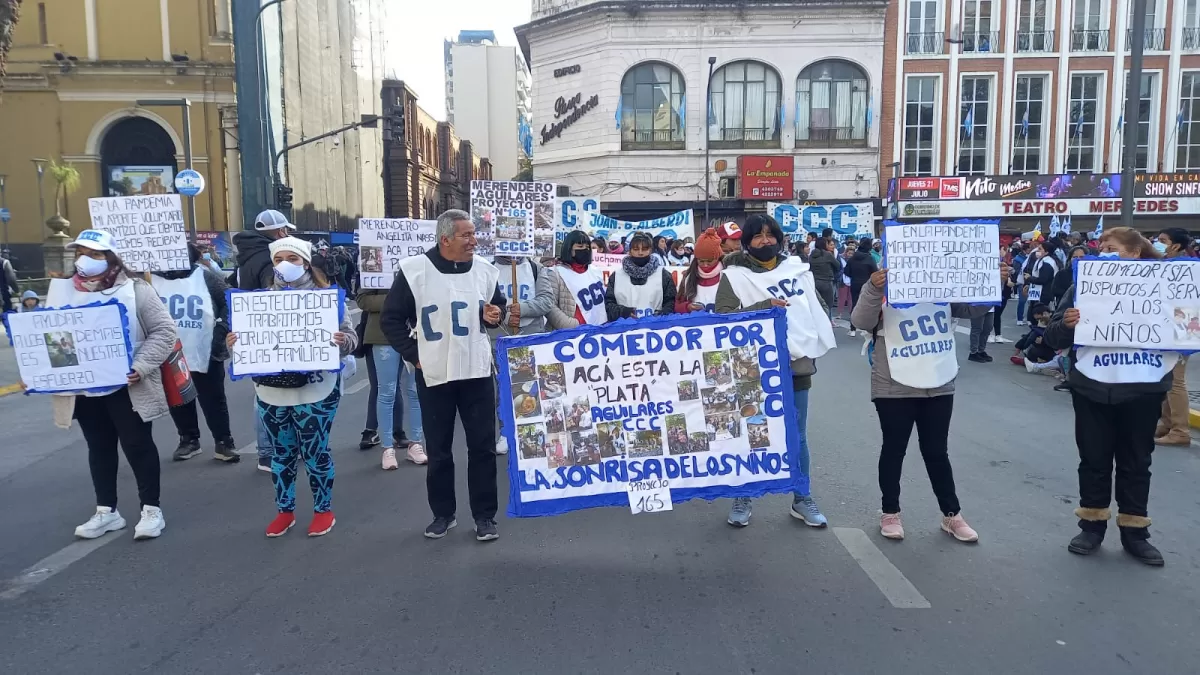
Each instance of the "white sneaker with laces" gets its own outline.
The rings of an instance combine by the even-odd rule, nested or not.
[[[95,514],[86,522],[77,527],[74,532],[75,536],[84,539],[93,539],[98,538],[109,532],[120,530],[126,527],[126,522],[117,510],[109,507],[97,506]]]
[[[857,330],[853,329],[852,329],[848,331],[848,336],[851,337],[856,337],[857,335]]]
[[[383,470],[394,470],[398,469],[398,464],[395,448],[385,448],[382,453],[382,460],[381,465]]]
[[[498,440],[496,447],[495,454],[500,455],[506,455],[509,450],[508,443],[506,438],[501,436]]]
[[[1007,344],[1012,342],[1012,341],[1001,336],[997,335],[998,336],[994,336],[994,343]]]
[[[997,337],[993,335],[989,335],[988,339],[987,340],[988,343],[997,343],[998,341]]]
[[[153,538],[157,538],[162,532],[165,527],[165,519],[160,508],[152,506],[144,506],[141,511],[141,519],[135,527],[135,540]]]
[[[428,461],[428,457],[421,444],[416,442],[412,442],[407,449],[406,457],[408,461],[418,465],[425,465]]]

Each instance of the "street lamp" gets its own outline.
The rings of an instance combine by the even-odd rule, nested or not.
[[[258,97],[260,124],[260,138],[264,152],[269,146],[267,140],[269,128],[269,113],[268,99],[265,89],[265,37],[262,31],[262,18],[265,10],[275,5],[281,4],[284,0],[268,0],[259,7],[255,19],[256,58],[256,93]],[[276,181],[271,180],[276,170],[274,163],[268,169],[268,173],[266,177],[268,185]],[[274,206],[274,201],[273,191],[267,190],[267,196],[268,204]]]
[[[1121,198],[1122,207],[1121,216],[1121,226],[1133,227],[1134,190],[1140,99],[1146,24],[1146,0],[1133,0],[1130,66],[1126,88],[1126,98],[1124,111],[1122,167]]]
[[[710,156],[709,152],[710,140],[709,134],[711,107],[711,82],[716,60],[716,56],[709,56],[707,60],[709,65],[706,89],[706,101],[704,134],[705,152],[704,167],[705,195],[704,228],[709,227],[710,176]]]
[[[192,154],[190,116],[190,99],[183,98],[181,99],[140,99],[135,102],[138,107],[177,107],[181,108],[183,120],[183,136],[185,169],[192,170]],[[186,196],[191,229],[191,243],[197,243],[197,222],[194,197]]]

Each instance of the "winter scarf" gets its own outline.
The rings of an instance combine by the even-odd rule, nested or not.
[[[630,278],[636,282],[644,282],[653,274],[658,270],[662,263],[659,257],[652,254],[648,263],[643,266],[639,266],[633,263],[632,259],[629,255],[623,259],[622,264],[623,269]]]

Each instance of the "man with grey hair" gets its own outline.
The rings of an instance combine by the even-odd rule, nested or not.
[[[389,342],[416,371],[416,386],[422,412],[428,462],[426,479],[428,499],[434,518],[423,534],[432,539],[444,537],[449,529],[457,526],[453,448],[455,413],[461,415],[467,446],[469,498],[478,541],[498,539],[495,517],[498,507],[495,444],[495,391],[492,378],[493,361],[491,342],[485,329],[498,327],[504,319],[506,300],[497,283],[499,272],[492,264],[474,254],[476,246],[475,229],[468,213],[452,209],[438,216],[437,245],[422,255],[404,259],[383,307],[380,326]]]

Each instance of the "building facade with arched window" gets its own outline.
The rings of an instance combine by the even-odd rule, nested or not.
[[[848,0],[836,11],[804,1],[717,0],[700,9],[590,0],[535,0],[531,23],[515,29],[533,76],[535,131],[534,174],[537,179],[555,182],[573,194],[600,198],[605,214],[639,220],[693,207],[700,223],[707,175],[710,220],[719,221],[765,208],[767,201],[861,202],[879,196],[878,118],[883,74],[885,0]],[[790,168],[790,183],[771,195],[752,194],[740,168],[752,160]],[[618,11],[623,3],[638,11]]]

